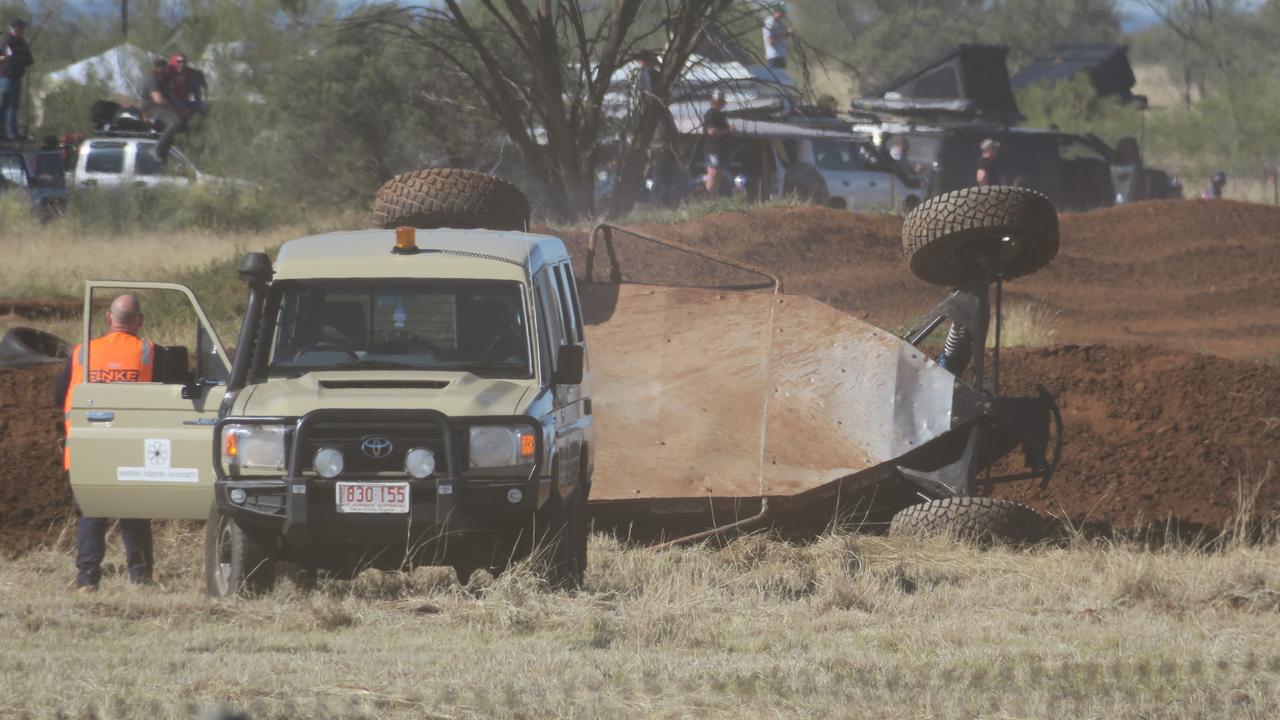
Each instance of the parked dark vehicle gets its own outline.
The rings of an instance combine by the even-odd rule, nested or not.
[[[19,149],[0,149],[0,192],[21,191],[28,196],[34,213],[43,221],[48,221],[62,212],[65,207],[67,195],[64,163],[60,150],[39,151],[34,154],[36,173],[30,172],[26,154]]]
[[[928,167],[928,196],[935,196],[974,185],[980,152],[980,144],[987,138],[1000,142],[1001,177],[995,183],[1033,189],[1045,195],[1061,210],[1079,211],[1115,205],[1116,191],[1112,181],[1109,148],[1098,139],[1046,130],[968,125],[960,127],[928,129],[922,128],[907,129],[898,134],[908,137],[911,146],[910,159]]]

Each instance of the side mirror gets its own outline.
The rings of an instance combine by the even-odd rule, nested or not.
[[[585,367],[585,349],[582,344],[560,346],[557,358],[557,366],[553,379],[554,385],[578,385],[583,382]]]

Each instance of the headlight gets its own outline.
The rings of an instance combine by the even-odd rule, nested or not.
[[[406,472],[411,476],[417,479],[424,479],[428,477],[435,471],[436,465],[435,457],[431,450],[424,448],[413,448],[406,455]]]
[[[468,464],[470,468],[481,468],[504,467],[535,463],[536,439],[531,428],[503,426],[472,426],[470,430]]]
[[[222,434],[222,461],[225,469],[237,468],[244,470],[283,470],[286,465],[286,446],[285,439],[288,427],[281,425],[249,425],[231,424],[223,427]]]
[[[321,448],[316,453],[313,459],[313,467],[317,474],[325,478],[333,478],[341,474],[344,468],[344,458],[341,452],[334,448]]]

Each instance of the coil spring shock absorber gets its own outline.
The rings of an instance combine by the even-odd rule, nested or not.
[[[968,330],[957,323],[952,323],[948,331],[942,352],[938,360],[938,364],[945,369],[957,375],[963,372],[967,366],[972,356],[972,339]]]

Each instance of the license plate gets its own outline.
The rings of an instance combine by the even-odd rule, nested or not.
[[[410,509],[409,490],[409,483],[379,483],[337,482],[336,487],[336,503],[338,513],[408,513]]]

